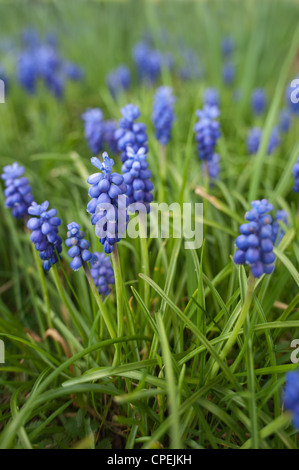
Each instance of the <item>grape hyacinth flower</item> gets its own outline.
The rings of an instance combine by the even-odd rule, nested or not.
[[[127,213],[120,225],[119,220],[119,212],[126,208],[126,200],[123,208],[118,205],[118,197],[126,194],[127,187],[124,183],[124,177],[116,172],[112,173],[112,168],[114,161],[108,157],[108,155],[105,151],[102,156],[103,158],[103,163],[96,157],[91,158],[91,163],[100,170],[100,173],[95,173],[88,177],[87,182],[92,185],[88,193],[92,199],[87,206],[87,212],[91,214],[91,223],[96,226],[96,233],[99,238],[100,243],[103,244],[105,253],[111,253],[115,244],[120,240],[120,236],[124,233],[127,221]]]
[[[26,177],[21,177],[24,173],[24,167],[15,162],[11,165],[5,166],[3,169],[3,173],[1,176],[5,183],[5,188],[4,192],[5,200],[5,206],[12,209],[12,213],[13,217],[20,219],[24,217],[27,213],[29,205],[30,206],[34,199],[32,194],[32,190]]]
[[[231,62],[227,62],[223,65],[222,70],[222,78],[225,85],[232,85],[234,81],[235,77],[235,69],[234,65]]]
[[[72,259],[70,263],[71,269],[75,271],[79,270],[83,265],[83,263],[92,260],[92,255],[89,250],[89,242],[85,238],[84,232],[80,230],[80,225],[75,222],[73,222],[67,225],[68,230],[67,234],[67,238],[65,242],[66,246],[69,248],[68,252],[68,256]]]
[[[102,111],[98,108],[90,108],[81,115],[84,122],[84,134],[87,141],[89,147],[92,153],[98,153],[102,150],[103,146],[104,123]]]
[[[219,164],[220,158],[218,154],[216,153],[214,153],[211,158],[207,160],[206,165],[208,174],[210,179],[213,180],[217,180],[219,175],[220,170],[220,166]],[[211,184],[213,184],[212,182],[211,180]]]
[[[284,133],[287,133],[289,130],[290,126],[292,122],[292,115],[289,109],[284,109],[282,110],[281,110],[279,118],[279,130]]]
[[[174,107],[175,99],[172,94],[172,87],[162,86],[157,89],[154,99],[152,118],[155,130],[155,135],[157,139],[162,145],[166,145],[171,138],[171,134],[173,123],[175,119],[174,111]]]
[[[219,109],[220,100],[219,95],[219,91],[215,88],[209,88],[204,91],[203,100],[204,106],[218,107]]]
[[[151,49],[145,41],[142,41],[135,45],[133,52],[133,58],[135,63],[137,67],[137,71],[139,80],[150,84],[154,84],[160,76],[163,63],[162,55],[159,50]]]
[[[194,129],[196,136],[199,157],[203,160],[208,160],[212,158],[217,141],[220,136],[220,127],[219,122],[215,120],[219,115],[219,111],[217,107],[205,106],[203,110],[198,110],[196,113],[200,120],[195,124]]]
[[[267,154],[270,155],[273,153],[276,148],[280,145],[281,141],[280,135],[279,131],[277,127],[274,127],[271,132],[268,144],[267,150]]]
[[[52,265],[58,261],[57,253],[59,255],[62,250],[62,241],[58,234],[58,226],[61,225],[61,219],[57,215],[56,209],[47,210],[50,202],[46,201],[39,205],[34,201],[28,209],[28,214],[35,216],[28,219],[27,226],[32,232],[30,238],[32,243],[34,243],[36,249],[39,253],[41,260],[43,260],[43,269],[48,272]]]
[[[108,147],[111,152],[111,153],[115,154],[119,151],[118,150],[117,142],[115,138],[115,132],[117,128],[117,122],[113,120],[105,120],[103,124],[103,135],[104,145]]]
[[[262,133],[261,129],[257,127],[255,127],[251,129],[250,128],[249,133],[247,139],[247,150],[249,154],[256,154],[258,150],[260,144]]]
[[[153,192],[153,184],[150,180],[152,174],[148,167],[147,157],[145,148],[141,148],[135,153],[132,147],[128,146],[126,150],[127,158],[122,167],[122,171],[124,175],[124,182],[127,186],[127,190],[126,194],[128,197],[129,204],[138,203],[144,204],[148,213],[150,210],[150,203],[153,199],[152,190]]]
[[[299,94],[299,89],[297,81],[299,78],[299,74],[295,79],[290,82],[286,89],[285,94],[286,101],[288,108],[292,114],[299,116],[299,100],[298,102]]]
[[[115,99],[119,93],[123,90],[127,90],[130,86],[131,82],[131,76],[130,71],[128,67],[124,65],[120,65],[119,67],[109,73],[106,78],[106,83],[110,91],[111,94]]]
[[[109,257],[102,253],[96,252],[92,254],[93,259],[90,270],[91,275],[99,293],[104,297],[108,295],[111,291],[111,286],[115,284],[114,272],[110,261]]]
[[[293,175],[295,180],[293,190],[296,194],[297,193],[299,192],[299,156],[297,160],[297,161],[293,167]]]
[[[221,42],[221,49],[222,55],[225,59],[226,58],[230,57],[234,49],[234,41],[232,37],[226,36],[228,37],[224,37]]]
[[[237,238],[235,243],[238,249],[234,256],[234,262],[237,264],[249,264],[253,275],[255,278],[259,278],[264,274],[271,274],[274,269],[275,254],[273,252],[273,247],[274,247],[272,239],[273,234],[272,223],[272,218],[268,213],[273,210],[273,206],[269,203],[267,199],[253,201],[251,202],[252,209],[245,214],[245,218],[248,222],[240,226],[239,230],[241,234]]]
[[[299,370],[294,371],[286,373],[286,381],[283,398],[286,410],[291,411],[293,415],[293,423],[295,428],[299,429]]]
[[[273,223],[272,228],[272,240],[275,245],[279,245],[279,244],[283,237],[285,233],[284,229],[281,224],[281,223],[286,226],[288,226],[289,225],[288,220],[288,213],[283,210],[278,210],[276,213]]]
[[[266,107],[267,101],[266,97],[265,92],[262,88],[257,88],[252,92],[251,99],[251,104],[252,110],[254,114],[258,115],[262,114]]]
[[[129,104],[121,109],[122,117],[119,121],[119,128],[115,132],[115,138],[117,142],[118,149],[121,153],[121,159],[123,163],[126,159],[126,146],[130,145],[136,153],[142,146],[147,150],[147,142],[148,138],[147,134],[146,125],[141,122],[133,122],[140,117],[140,111],[139,107],[132,104]]]
[[[77,65],[71,62],[68,61],[63,64],[63,68],[65,76],[69,79],[73,81],[78,81],[83,79],[84,75],[83,69]]]

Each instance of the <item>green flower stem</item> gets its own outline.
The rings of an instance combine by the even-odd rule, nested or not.
[[[147,239],[146,224],[143,218],[141,216],[140,219],[140,245],[142,260],[142,272],[148,276],[149,277],[150,276],[149,259],[148,252]],[[144,283],[144,302],[147,308],[149,305],[149,301],[150,287],[148,283]]]
[[[123,309],[123,301],[122,284],[122,280],[121,269],[118,251],[117,244],[115,244],[111,255],[112,259],[112,263],[114,272],[116,293],[117,307],[117,337],[122,337],[124,328]],[[114,358],[113,365],[117,365],[121,359],[121,344],[117,344],[117,353]]]
[[[250,272],[246,294],[243,306],[240,313],[239,317],[231,333],[229,338],[220,354],[220,359],[225,359],[227,355],[235,343],[237,339],[239,333],[244,323],[247,314],[250,308],[252,301],[254,292],[255,284],[255,279],[252,273]],[[211,379],[217,374],[219,367],[219,363],[214,363],[211,373]]]
[[[112,339],[116,338],[116,333],[113,326],[108,313],[106,309],[106,307],[102,301],[94,282],[92,277],[88,266],[87,263],[84,263],[84,268],[86,276],[93,294],[100,311],[100,313],[106,325],[108,331],[111,338]]]
[[[48,328],[53,328],[53,322],[52,322],[50,306],[48,291],[46,286],[45,275],[43,268],[41,264],[41,261],[37,252],[34,245],[32,243],[32,248],[33,254],[37,268],[41,284],[43,296],[46,307],[46,312]],[[44,335],[45,331],[45,330],[42,319],[40,319],[39,322],[41,330],[42,336]]]
[[[67,309],[78,331],[81,335],[82,338],[86,336],[86,335],[79,320],[76,315],[72,308],[68,299],[65,293],[58,274],[57,266],[53,265],[51,269],[51,272],[53,276],[55,284],[57,288],[60,297],[63,303]]]

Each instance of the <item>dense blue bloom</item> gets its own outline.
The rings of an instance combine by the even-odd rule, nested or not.
[[[22,176],[24,172],[24,168],[17,163],[13,163],[12,165],[5,166],[3,169],[3,173],[1,176],[5,183],[5,187],[4,194],[6,199],[5,202],[5,206],[12,209],[12,215],[16,218],[23,218],[27,213],[28,207],[32,204],[33,200],[32,190],[30,186],[27,178]]]
[[[251,99],[251,105],[253,112],[257,115],[258,115],[262,114],[266,107],[267,101],[266,97],[265,92],[262,88],[257,88],[252,92]]]
[[[274,152],[274,151],[280,144],[281,140],[279,131],[277,127],[274,127],[271,132],[268,144],[267,150],[267,154],[270,155]]]
[[[109,73],[106,78],[106,82],[109,89],[113,97],[116,97],[120,91],[126,90],[130,87],[131,81],[131,76],[130,71],[128,67],[124,65],[120,65],[119,67]]]
[[[229,37],[224,37],[221,42],[221,49],[222,55],[225,59],[226,58],[230,57],[234,49],[234,42],[233,38],[228,36]]]
[[[287,133],[289,130],[292,120],[292,115],[289,109],[285,109],[281,110],[279,118],[279,130],[284,133]]]
[[[289,225],[288,220],[288,213],[283,210],[278,210],[275,215],[275,216],[272,227],[272,240],[274,244],[279,245],[279,244],[285,233],[283,226],[281,224],[287,226]]]
[[[299,156],[293,168],[294,183],[293,191],[297,193],[299,192]]]
[[[286,89],[285,96],[287,105],[292,114],[299,115],[299,77],[298,75],[295,79],[290,82]],[[298,79],[298,84],[297,82]]]
[[[250,130],[247,139],[247,149],[250,154],[256,154],[259,148],[262,137],[262,131],[259,127],[255,127]],[[280,134],[278,128],[274,127],[271,132],[268,143],[267,152],[270,156],[279,145],[281,141]]]
[[[17,71],[16,69],[17,78],[22,87],[29,93],[32,94],[35,92],[36,88],[37,72],[34,55],[29,51],[24,51],[19,57],[17,64]]]
[[[103,130],[103,134],[104,144],[107,145],[110,150],[114,154],[118,152],[118,148],[116,139],[115,138],[115,132],[117,128],[117,122],[113,120],[105,120],[103,126],[104,126]]]
[[[68,230],[67,234],[67,238],[65,242],[66,246],[69,247],[68,256],[72,258],[70,265],[71,269],[76,271],[82,266],[84,262],[90,261],[92,259],[92,255],[89,250],[89,242],[84,238],[85,236],[84,232],[80,230],[80,225],[74,222],[67,225]]]
[[[62,250],[62,241],[58,234],[58,226],[61,225],[61,219],[57,215],[57,211],[54,209],[47,210],[50,202],[46,201],[39,205],[33,201],[32,205],[28,208],[28,213],[33,216],[28,221],[27,226],[32,232],[30,238],[32,243],[34,243],[36,249],[39,253],[41,260],[43,260],[43,269],[48,272],[52,265],[58,261],[57,253],[60,254]]]
[[[64,73],[67,78],[71,80],[76,81],[83,79],[84,75],[83,69],[77,65],[71,62],[68,61],[63,63],[63,67]]]
[[[235,66],[231,62],[227,62],[223,65],[222,70],[222,74],[223,82],[227,85],[232,85],[235,79]]]
[[[262,131],[259,127],[255,127],[251,129],[250,128],[249,133],[247,139],[247,149],[250,155],[251,154],[256,154],[258,150],[260,143],[262,135]]]
[[[211,158],[204,162],[202,163],[205,164],[206,162],[208,174],[210,179],[213,180],[219,179],[218,178],[220,170],[220,165],[219,163],[220,159],[218,154],[216,153],[214,153]],[[213,184],[212,181],[211,184]]]
[[[153,108],[152,118],[155,130],[155,135],[158,141],[163,145],[167,144],[171,137],[171,132],[174,120],[175,120],[174,109],[175,98],[173,97],[171,87],[163,86],[158,88],[155,94]]]
[[[133,122],[140,117],[140,111],[138,107],[132,104],[129,104],[121,109],[122,117],[119,121],[119,128],[115,132],[115,138],[117,142],[118,149],[121,153],[121,159],[123,163],[127,157],[125,152],[127,145],[131,146],[136,153],[139,148],[143,147],[147,150],[147,142],[148,138],[147,134],[146,125],[140,122]]]
[[[154,187],[152,182],[150,180],[152,174],[148,167],[147,157],[145,148],[141,148],[135,153],[132,147],[128,146],[126,150],[127,158],[122,167],[122,171],[124,175],[124,182],[127,186],[126,194],[128,197],[129,204],[135,203],[140,203],[144,204],[148,213],[150,210],[149,202],[152,202],[153,198],[152,192]]]
[[[299,370],[294,371],[286,373],[286,382],[284,390],[284,394],[283,399],[286,410],[293,412],[293,423],[295,428],[299,429]]]
[[[99,293],[103,295],[103,297],[108,295],[111,291],[111,286],[115,284],[114,274],[112,266],[109,257],[102,253],[96,252],[92,254],[93,258],[90,271],[95,284]]]
[[[96,226],[96,233],[99,238],[100,243],[102,243],[106,253],[111,253],[115,244],[120,240],[120,236],[125,232],[127,219],[126,211],[124,219],[120,227],[119,220],[119,210],[126,210],[126,200],[121,202],[125,207],[119,207],[119,202],[118,197],[126,194],[127,187],[124,183],[124,177],[120,174],[111,172],[114,161],[108,157],[108,155],[105,151],[103,154],[103,163],[96,157],[91,158],[91,163],[102,172],[93,174],[86,181],[92,185],[88,193],[92,199],[87,206],[87,210],[91,215],[91,223]]]
[[[219,92],[216,88],[209,88],[204,91],[203,100],[204,106],[212,106],[219,107],[220,103]]]
[[[239,228],[241,235],[238,236],[235,243],[238,249],[234,256],[234,262],[237,264],[249,264],[253,275],[257,278],[261,277],[264,274],[271,274],[274,269],[275,254],[273,252],[274,245],[272,239],[273,234],[272,223],[272,217],[268,214],[273,208],[267,199],[252,201],[251,205],[252,209],[245,214],[245,218],[249,223],[242,224]]]
[[[89,147],[92,153],[98,153],[102,150],[103,146],[104,132],[104,124],[103,115],[102,111],[98,108],[91,108],[81,115],[84,122],[84,134],[87,141]]]
[[[196,113],[200,120],[195,124],[194,129],[196,136],[199,157],[203,160],[208,160],[212,159],[217,141],[220,136],[220,127],[219,122],[215,120],[219,115],[219,111],[217,107],[205,106],[203,110],[198,110]]]
[[[159,77],[161,73],[163,62],[162,54],[157,50],[151,48],[144,40],[136,44],[133,50],[133,58],[135,62],[137,67],[137,71],[139,79],[148,83],[155,83]]]

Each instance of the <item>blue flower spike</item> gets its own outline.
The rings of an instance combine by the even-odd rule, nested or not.
[[[28,219],[27,226],[32,232],[30,238],[32,243],[34,243],[36,249],[39,253],[40,258],[43,262],[43,267],[46,272],[58,261],[57,253],[59,255],[62,250],[62,241],[58,234],[58,228],[61,223],[61,219],[57,215],[56,209],[52,209],[48,210],[49,202],[46,201],[39,205],[34,201],[27,211],[30,215],[35,216]]]
[[[82,114],[82,118],[84,122],[84,134],[89,148],[90,148],[91,152],[96,154],[100,152],[103,148],[104,134],[104,122],[103,115],[102,111],[98,108],[90,108]]]
[[[265,274],[272,274],[274,267],[275,255],[273,251],[274,245],[272,239],[273,235],[272,218],[269,213],[273,210],[273,206],[269,203],[267,199],[252,201],[252,209],[245,214],[245,219],[249,222],[242,224],[239,228],[240,234],[237,238],[235,243],[238,248],[234,256],[234,262],[237,264],[248,264],[254,277],[258,278]]]
[[[296,193],[299,193],[299,156],[297,160],[297,161],[293,167],[293,171],[294,183],[293,191]]]
[[[145,148],[141,148],[135,153],[132,147],[128,146],[126,150],[127,158],[122,167],[122,171],[124,176],[124,181],[127,186],[127,190],[126,194],[128,197],[128,203],[132,204],[136,202],[144,204],[148,213],[150,210],[150,204],[153,200],[153,196],[152,192],[154,188],[153,183],[150,181],[152,174],[148,167],[147,157]]]
[[[102,253],[96,252],[92,254],[92,259],[90,271],[91,275],[99,293],[104,297],[108,295],[111,291],[111,286],[115,284],[114,272],[110,261],[109,257]]]
[[[85,238],[85,233],[79,229],[81,229],[80,225],[75,222],[73,222],[67,225],[68,230],[67,234],[67,238],[65,242],[66,246],[69,248],[68,252],[68,256],[72,259],[70,263],[71,270],[77,271],[83,266],[84,262],[90,261],[92,259],[92,255],[89,250],[89,242]]]
[[[254,90],[253,91],[251,97],[251,105],[253,113],[257,115],[261,115],[265,110],[267,104],[267,100],[265,92],[262,88],[258,88]]]
[[[283,398],[284,402],[285,409],[292,413],[293,420],[293,424],[296,429],[299,430],[299,370],[294,371],[286,373],[286,381]]]
[[[3,168],[3,172],[1,176],[5,183],[5,188],[4,192],[5,200],[5,206],[11,209],[13,217],[20,219],[27,215],[28,209],[34,199],[32,194],[32,190],[30,186],[27,178],[22,176],[24,173],[24,167],[15,162],[11,165],[6,166]]]
[[[87,206],[87,212],[91,214],[91,223],[96,226],[96,233],[99,238],[100,243],[103,244],[105,253],[111,253],[115,244],[120,240],[120,236],[125,232],[127,219],[127,213],[122,221],[119,227],[119,210],[126,210],[127,199],[125,196],[127,189],[123,176],[115,172],[111,172],[114,164],[114,160],[109,158],[108,154],[105,151],[102,155],[103,163],[96,157],[91,158],[91,162],[100,172],[92,174],[86,181],[91,185],[88,193],[91,199]],[[124,207],[118,207],[120,195],[124,197],[121,203]]]
[[[155,94],[153,106],[152,120],[154,125],[156,139],[163,145],[166,145],[169,141],[171,137],[171,133],[173,125],[175,118],[174,111],[174,107],[175,99],[172,93],[172,88],[167,86],[162,86],[157,89]]]
[[[121,159],[124,163],[126,159],[126,149],[127,145],[130,145],[136,153],[141,147],[145,147],[147,152],[147,143],[148,139],[146,127],[145,123],[139,122],[135,122],[140,116],[140,110],[138,106],[131,104],[129,104],[121,109],[122,117],[119,121],[119,128],[115,132],[115,138],[117,142],[118,149],[121,153]]]

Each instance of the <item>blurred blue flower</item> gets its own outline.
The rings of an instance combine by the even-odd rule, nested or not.
[[[225,59],[226,58],[230,57],[233,51],[235,46],[233,38],[229,36],[225,36],[227,37],[223,37],[221,43],[221,49],[222,55]]]
[[[235,79],[235,68],[234,64],[230,62],[227,62],[223,65],[222,70],[222,76],[223,82],[227,85],[232,85]]]
[[[299,370],[294,371],[286,373],[286,381],[283,398],[286,410],[291,411],[293,416],[293,423],[295,428],[299,430]]]
[[[294,184],[293,191],[297,193],[299,192],[299,156],[297,160],[297,161],[293,167],[293,171],[294,181],[295,179]]]
[[[103,136],[104,144],[107,145],[111,153],[115,154],[119,151],[118,150],[117,142],[115,138],[115,132],[117,128],[117,122],[113,120],[105,120],[103,124]]]
[[[199,158],[203,160],[208,160],[212,159],[217,141],[221,135],[220,130],[220,126],[219,122],[215,120],[219,115],[219,111],[217,107],[213,106],[205,106],[203,110],[198,110],[196,113],[199,118],[198,122],[195,124],[194,129],[196,136],[198,151]]]
[[[84,134],[87,141],[89,147],[92,153],[98,153],[102,150],[103,146],[104,132],[104,124],[103,115],[102,111],[98,108],[90,108],[82,114],[82,118],[84,122]]]
[[[251,103],[252,111],[257,115],[258,115],[262,114],[265,110],[267,103],[266,95],[264,89],[260,88],[256,88],[258,89],[253,90],[251,97]]]
[[[291,110],[284,108],[286,109],[281,110],[279,117],[279,130],[284,133],[287,133],[289,130],[292,120],[292,115],[290,111]]]
[[[174,111],[174,107],[175,99],[172,93],[172,87],[162,86],[157,89],[154,98],[152,118],[155,130],[155,135],[157,139],[162,145],[166,145],[171,138],[171,134],[173,123],[175,119]]]
[[[287,105],[292,114],[299,116],[299,75],[293,79],[288,85],[285,92],[285,96]]]
[[[204,106],[214,106],[219,108],[220,104],[219,92],[218,89],[214,88],[209,88],[205,90],[203,96],[203,100]]]
[[[279,245],[279,244],[285,233],[284,229],[282,225],[282,224],[287,227],[289,225],[288,218],[288,213],[283,210],[278,210],[275,215],[275,216],[272,227],[273,228],[272,239],[272,240],[275,245]]]
[[[256,154],[258,150],[260,143],[262,135],[262,131],[259,127],[255,127],[251,129],[250,129],[248,134],[247,141],[247,150],[249,154]]]
[[[191,80],[200,79],[203,75],[204,71],[199,62],[198,55],[195,50],[191,49],[187,49],[183,51],[183,64],[179,69],[179,75],[182,80]]]
[[[106,78],[106,83],[113,97],[116,98],[120,91],[126,90],[130,87],[131,81],[131,76],[130,71],[128,67],[124,65],[120,65],[119,67],[109,73]]]

